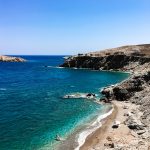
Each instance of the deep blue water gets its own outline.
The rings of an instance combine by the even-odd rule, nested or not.
[[[99,89],[102,87],[119,82],[128,77],[128,74],[111,72],[105,72],[85,70],[78,70],[61,68],[49,67],[47,68],[43,66],[57,66],[64,62],[63,56],[21,56],[29,61],[28,62],[22,63],[4,63],[0,62],[0,150],[26,150],[47,149],[51,149],[55,143],[54,139],[57,133],[64,137],[70,133],[85,120],[86,121],[91,116],[98,111],[102,110],[102,106],[95,103],[91,101],[82,99],[72,99],[66,100],[61,97],[69,93],[84,92],[90,92],[99,93]]]

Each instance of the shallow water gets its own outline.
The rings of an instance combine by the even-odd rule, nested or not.
[[[121,81],[127,78],[128,74],[113,72],[105,72],[76,69],[57,68],[57,66],[63,62],[63,56],[21,56],[30,61],[23,63],[4,63],[0,62],[0,132],[0,150],[19,150],[23,149],[25,150],[48,149],[52,149],[59,143],[54,140],[57,133],[58,134],[65,138],[71,134],[85,122],[88,122],[92,118],[96,117],[98,112],[103,112],[104,107],[92,101],[83,99],[63,99],[62,97],[67,94],[79,92],[84,93],[92,92],[98,94],[101,87],[104,87]],[[52,67],[44,67],[46,66],[54,66]]]

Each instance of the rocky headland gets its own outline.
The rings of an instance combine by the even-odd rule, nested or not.
[[[79,54],[76,56],[72,56],[66,59],[64,63],[61,67],[83,68],[87,68],[97,70],[122,71],[129,72],[131,73],[130,77],[126,80],[120,83],[105,88],[101,91],[104,97],[99,101],[112,102],[118,110],[118,114],[113,118],[122,122],[120,126],[115,130],[108,126],[107,132],[103,135],[103,139],[90,147],[86,142],[82,149],[90,149],[103,150],[107,149],[124,150],[138,150],[136,149],[144,150],[150,150],[150,44],[144,44],[142,45],[133,45],[120,47],[106,50],[102,51],[93,52],[85,54]],[[99,136],[96,136],[97,140],[98,141]],[[112,122],[110,126],[114,123]],[[94,143],[93,141],[89,143]]]
[[[8,56],[4,56],[0,55],[0,62],[25,62],[26,60],[22,58],[18,57]]]

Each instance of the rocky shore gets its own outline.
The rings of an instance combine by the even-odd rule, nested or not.
[[[8,56],[0,56],[0,62],[25,62],[26,60],[22,58],[18,57]]]
[[[98,70],[123,71],[131,72],[131,76],[126,80],[118,84],[111,86],[105,88],[101,91],[104,96],[105,97],[100,100],[114,103],[119,110],[115,118],[122,122],[118,129],[113,130],[111,125],[108,133],[107,131],[104,136],[102,141],[96,144],[95,146],[87,147],[84,149],[90,149],[103,150],[107,149],[124,150],[134,150],[138,149],[143,150],[150,150],[150,44],[145,44],[143,45],[137,45],[125,46],[106,50],[102,51],[89,53],[85,54],[80,54],[77,56],[72,56],[66,59],[65,63],[60,66],[63,67],[67,67],[86,68]]]

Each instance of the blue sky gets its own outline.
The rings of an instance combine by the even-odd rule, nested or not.
[[[123,45],[136,44],[146,43],[150,43],[150,0],[0,0],[0,54],[34,54],[36,55],[41,54],[46,55],[71,54],[75,54],[79,52],[85,52],[99,50]]]

